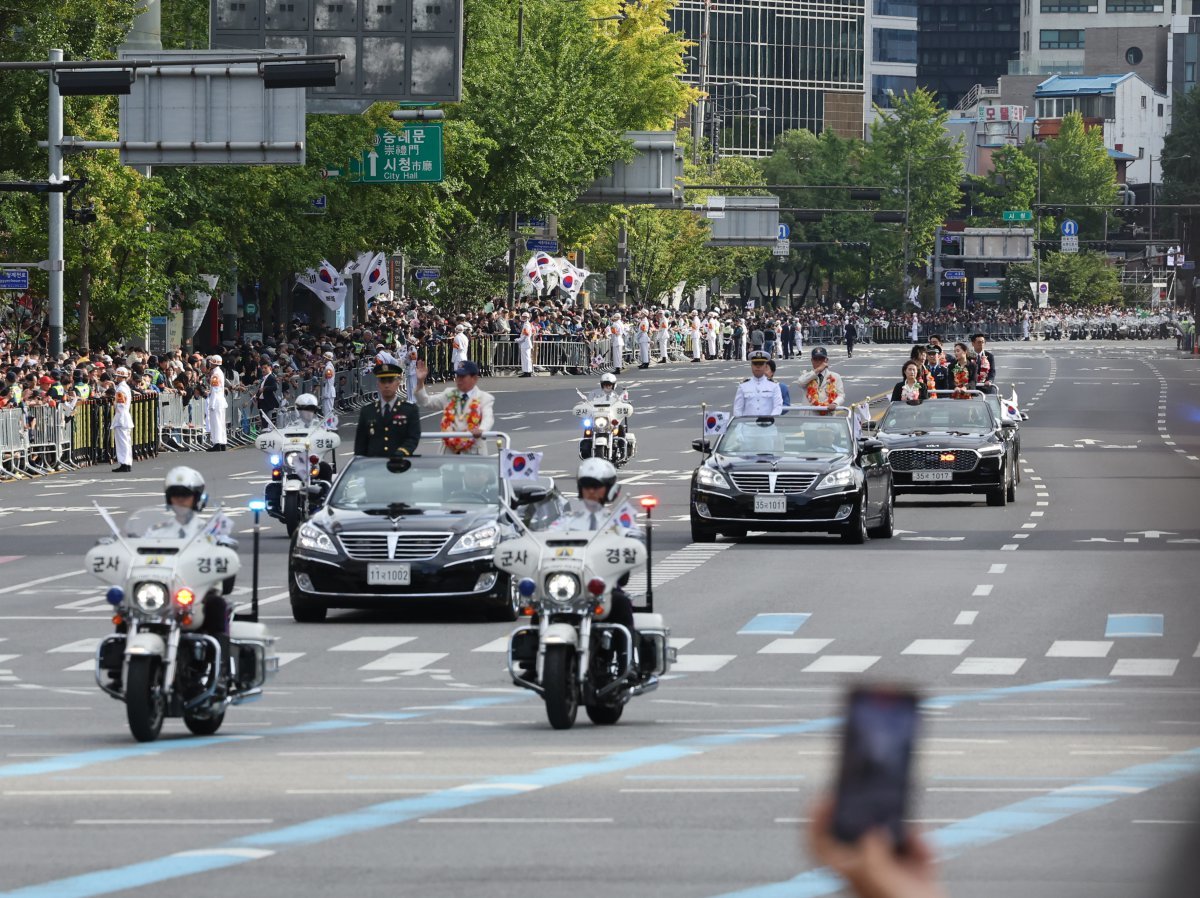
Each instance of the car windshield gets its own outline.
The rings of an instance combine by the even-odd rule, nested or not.
[[[404,472],[389,472],[386,459],[356,458],[339,478],[329,500],[332,507],[352,510],[409,513],[437,510],[469,510],[500,503],[500,489],[497,460],[480,457],[434,456],[410,459],[411,466]]]
[[[203,528],[203,520],[190,509],[159,506],[135,511],[120,526],[121,534],[127,538],[176,540],[189,539]]]
[[[897,434],[940,432],[981,433],[994,429],[993,419],[985,400],[962,400],[941,399],[924,402],[918,405],[909,405],[905,403],[892,403],[883,416],[879,432]]]
[[[784,418],[737,419],[731,422],[716,448],[716,452],[727,455],[752,456],[756,455],[826,457],[849,454],[852,439],[846,418],[823,419],[788,416]]]

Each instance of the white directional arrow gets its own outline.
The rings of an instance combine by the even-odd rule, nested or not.
[[[1165,535],[1177,535],[1177,532],[1151,530],[1149,531],[1129,531],[1130,535],[1141,536],[1152,539],[1158,539]]]
[[[375,151],[371,151],[368,155],[369,165],[369,173],[371,177],[375,177],[377,173],[377,163],[378,155]]]

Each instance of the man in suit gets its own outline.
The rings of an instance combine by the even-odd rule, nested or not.
[[[993,393],[997,390],[995,384],[996,370],[996,364],[993,354],[985,348],[986,336],[982,333],[972,334],[972,344],[977,356],[977,362],[978,372],[976,388],[985,393]]]
[[[473,362],[465,361],[455,369],[455,385],[431,395],[425,388],[427,369],[424,363],[418,363],[418,386],[416,398],[421,407],[442,411],[441,430],[445,432],[470,433],[471,437],[452,437],[441,440],[442,454],[488,455],[483,434],[494,429],[494,396],[478,388],[479,367]]]
[[[382,457],[409,456],[416,452],[421,433],[420,412],[416,405],[398,397],[403,368],[402,363],[382,352],[373,369],[379,388],[379,401],[362,406],[360,411],[354,450],[356,456]]]

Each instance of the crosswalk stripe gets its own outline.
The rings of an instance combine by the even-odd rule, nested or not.
[[[447,656],[447,653],[390,653],[357,669],[364,671],[417,671],[430,665]]]
[[[395,637],[373,636],[364,636],[328,648],[327,651],[334,652],[380,652],[389,651],[401,645],[414,641],[417,637],[407,636]]]
[[[59,646],[54,648],[48,649],[48,653],[81,653],[94,654],[103,637],[90,637]]]

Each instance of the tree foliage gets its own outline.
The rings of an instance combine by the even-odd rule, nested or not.
[[[1063,215],[1079,222],[1081,234],[1099,238],[1104,233],[1104,210],[1088,206],[1110,206],[1117,202],[1117,185],[1115,164],[1104,145],[1102,129],[1086,127],[1080,112],[1071,112],[1062,119],[1058,136],[1041,143],[1027,142],[1022,149],[1036,166],[1040,166],[1040,202],[1044,205],[1070,206]],[[1042,236],[1058,235],[1058,217],[1042,216]]]
[[[1116,269],[1103,254],[1090,252],[1068,253],[1052,252],[1043,256],[1041,268],[1042,280],[1047,281],[1051,303],[1098,305],[1121,302],[1120,280]],[[1008,302],[1031,301],[1030,283],[1037,281],[1036,268],[1027,262],[1009,266],[1003,289],[1003,300]]]

